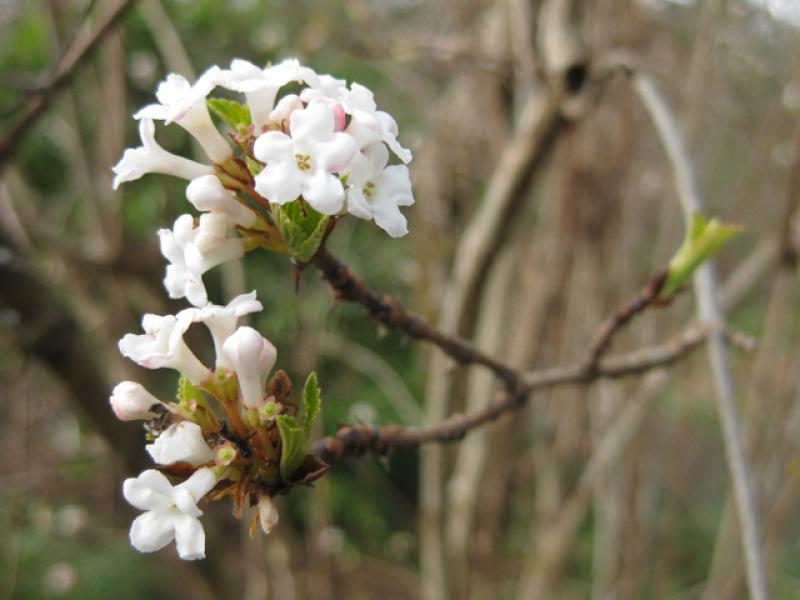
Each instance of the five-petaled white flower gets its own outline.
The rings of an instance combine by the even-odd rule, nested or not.
[[[348,168],[347,210],[352,214],[363,219],[372,220],[393,237],[400,237],[408,232],[406,219],[400,211],[399,206],[408,206],[414,203],[408,169],[405,165],[387,166],[389,154],[383,143],[378,142],[370,145],[357,154]]]
[[[222,163],[232,156],[232,149],[213,124],[206,103],[206,97],[219,83],[222,71],[216,66],[207,70],[194,84],[190,84],[182,75],[169,74],[165,80],[159,84],[156,94],[159,103],[145,106],[133,116],[137,119],[149,118],[147,119],[163,120],[168,124],[176,122],[192,135],[197,140],[211,160],[217,163]]]
[[[193,306],[202,306],[208,303],[208,299],[202,276],[208,270],[223,263],[240,258],[244,253],[244,245],[242,239],[231,235],[232,228],[227,216],[220,212],[201,214],[196,228],[192,215],[182,215],[176,219],[172,230],[162,229],[158,231],[161,252],[170,262],[166,270],[164,284],[171,298],[186,297]]]
[[[257,216],[254,211],[240,203],[230,191],[226,190],[218,178],[213,175],[204,175],[192,180],[187,187],[186,192],[187,200],[200,211],[223,213],[234,224],[247,228],[255,224]]]
[[[123,381],[113,389],[110,401],[112,409],[117,417],[122,421],[139,420],[147,420],[155,418],[158,414],[150,410],[155,407],[165,407],[163,403],[144,388],[141,384],[131,381]]]
[[[137,180],[147,173],[159,173],[177,176],[186,179],[193,179],[213,172],[211,167],[164,150],[155,140],[155,126],[152,119],[142,118],[139,124],[139,130],[142,146],[126,149],[121,159],[112,169],[115,174],[113,189],[117,189],[121,183]]]
[[[218,81],[221,86],[245,94],[252,121],[256,128],[256,134],[260,133],[265,126],[272,122],[271,115],[279,89],[290,82],[311,83],[316,83],[317,75],[312,69],[302,66],[297,59],[287,59],[280,63],[262,69],[247,60],[235,59],[231,62],[230,69],[221,72]]]
[[[154,552],[164,547],[175,539],[179,557],[185,560],[197,560],[205,557],[205,532],[198,518],[203,514],[196,504],[215,486],[217,479],[212,470],[208,468],[202,468],[195,472],[184,482],[174,487],[163,474],[155,470],[146,470],[136,478],[128,478],[123,485],[123,494],[126,500],[137,509],[146,511],[133,521],[130,531],[130,539],[133,546],[141,552]]]
[[[343,206],[344,192],[341,180],[332,173],[340,172],[346,167],[357,151],[356,143],[350,135],[335,131],[334,115],[330,108],[323,104],[313,104],[305,109],[292,111],[289,119],[291,137],[281,132],[271,131],[259,136],[254,145],[254,156],[266,164],[265,169],[255,177],[255,189],[271,202],[279,205],[295,200],[301,195],[310,205],[321,213],[331,215],[340,212]]]
[[[146,449],[156,463],[163,465],[169,465],[178,462],[186,462],[194,466],[199,466],[214,460],[214,453],[205,441],[200,426],[192,421],[182,421],[172,425],[160,434],[156,440],[151,444],[146,445]]]
[[[227,364],[231,365],[237,376],[240,389],[245,406],[252,408],[257,407],[262,399],[267,376],[276,362],[277,352],[274,346],[270,342],[254,329],[243,325],[237,329],[235,333],[228,338],[223,345],[223,351],[226,356]]]
[[[180,312],[176,315],[165,315],[145,314],[142,320],[142,327],[146,334],[126,334],[119,342],[120,353],[148,369],[167,368],[176,369],[196,385],[205,382],[211,375],[209,371],[190,350],[182,337],[192,323],[191,308]]]
[[[233,365],[227,360],[223,347],[224,343],[235,331],[239,320],[242,316],[262,310],[263,306],[256,298],[256,290],[249,293],[240,295],[235,298],[226,306],[222,306],[210,304],[201,308],[191,309],[194,322],[203,322],[208,328],[212,336],[216,353],[216,365],[232,369]]]

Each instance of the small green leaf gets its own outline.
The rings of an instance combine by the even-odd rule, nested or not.
[[[721,223],[717,218],[708,219],[700,213],[695,213],[682,244],[669,262],[667,278],[658,297],[662,300],[669,300],[675,296],[692,275],[696,268],[709,258],[726,242],[742,230],[741,226]]]
[[[249,109],[247,106],[236,101],[222,98],[208,98],[206,101],[209,110],[220,118],[235,131],[241,131],[252,123]]]
[[[324,237],[330,217],[320,213],[307,204],[298,200],[280,206],[273,205],[272,210],[275,221],[282,236],[284,243],[292,257],[302,262],[308,262],[317,251]]]
[[[298,425],[297,421],[294,417],[286,415],[280,415],[275,418],[279,431],[282,443],[280,463],[280,474],[283,481],[289,484],[292,475],[302,463],[306,454],[307,438],[303,428]]]
[[[303,392],[303,408],[302,419],[303,427],[306,437],[310,436],[311,427],[321,408],[321,391],[318,385],[317,377],[315,372],[311,372],[306,381]]]

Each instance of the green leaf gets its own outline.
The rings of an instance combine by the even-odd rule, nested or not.
[[[318,385],[317,377],[315,372],[311,372],[306,380],[303,392],[303,408],[302,419],[303,427],[306,437],[310,436],[311,427],[321,408],[321,391]]]
[[[669,300],[675,296],[692,275],[696,268],[709,258],[727,241],[741,232],[742,228],[738,225],[724,224],[715,218],[709,219],[699,213],[695,213],[689,226],[683,243],[669,262],[667,278],[658,297],[662,300]]]
[[[272,210],[275,221],[282,236],[285,245],[292,257],[302,262],[308,262],[317,251],[324,237],[330,217],[320,213],[307,204],[298,200],[280,206],[273,205]]]
[[[234,130],[240,132],[249,125],[251,124],[251,115],[247,106],[236,101],[222,98],[208,98],[206,101],[209,110],[220,118]]]
[[[282,443],[280,463],[280,475],[284,482],[289,483],[292,475],[302,463],[306,454],[307,438],[303,428],[299,425],[294,417],[286,415],[280,415],[275,418],[279,431]]]

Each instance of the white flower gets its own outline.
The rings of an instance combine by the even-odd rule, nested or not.
[[[218,178],[213,175],[204,175],[191,181],[186,190],[186,196],[189,202],[200,211],[224,213],[232,223],[244,227],[251,227],[257,219],[256,213],[240,203],[230,191],[226,190]]]
[[[249,327],[241,326],[224,342],[223,349],[226,359],[236,373],[244,404],[251,408],[256,407],[262,398],[267,375],[275,364],[277,352],[274,346],[265,338],[255,330]]]
[[[150,411],[155,406],[164,406],[162,402],[145,389],[141,384],[130,381],[123,381],[113,389],[110,401],[112,409],[117,417],[122,421],[139,420],[148,420],[157,417],[157,413]]]
[[[167,125],[175,121],[194,137],[195,137],[211,160],[217,163],[222,163],[232,155],[232,149],[214,125],[210,117],[206,103],[206,97],[219,83],[221,70],[215,66],[207,70],[193,86],[182,75],[169,74],[164,82],[160,82],[156,95],[159,103],[145,106],[133,116],[137,119],[146,118],[165,121]]]
[[[301,94],[301,99],[308,103],[321,100],[326,98],[342,105],[346,113],[351,115],[351,120],[346,131],[354,137],[361,148],[380,140],[386,143],[393,152],[405,163],[411,162],[412,154],[397,141],[398,129],[396,121],[386,112],[377,110],[373,92],[361,84],[352,83],[349,90],[345,86],[345,82],[324,75],[319,77],[320,85],[315,88],[305,89]]]
[[[269,122],[279,124],[285,121],[288,122],[289,119],[292,112],[296,110],[301,110],[304,108],[304,104],[296,94],[290,94],[283,97],[276,105],[269,116]]]
[[[222,71],[219,80],[220,85],[229,89],[245,94],[252,121],[256,128],[256,132],[260,133],[263,127],[272,121],[270,114],[275,106],[276,95],[281,87],[293,81],[310,83],[316,81],[317,77],[313,70],[303,66],[295,59],[288,59],[276,65],[262,69],[248,61],[240,59],[234,59],[228,71]]]
[[[194,226],[194,218],[190,215],[182,215],[176,219],[172,230],[162,229],[158,231],[161,252],[171,263],[167,266],[164,284],[171,298],[179,298],[186,297],[193,306],[202,306],[208,303],[207,293],[201,277],[204,273],[219,264],[240,258],[244,253],[244,243],[239,237],[230,237],[232,230],[228,217],[221,213],[206,213],[200,216],[198,226]]]
[[[279,522],[279,514],[270,496],[263,494],[259,494],[258,499],[258,505],[259,521],[262,529],[265,534],[269,534]]]
[[[291,137],[280,132],[270,131],[260,136],[255,142],[254,153],[259,160],[266,163],[265,169],[255,177],[255,189],[271,202],[280,205],[294,200],[301,195],[314,208],[324,214],[332,215],[341,211],[344,199],[344,192],[340,179],[331,173],[343,171],[358,149],[354,141],[347,133],[335,132],[334,115],[328,107],[322,104],[314,104],[305,109],[293,111],[290,116],[290,127]]]
[[[263,310],[263,306],[256,298],[256,291],[240,295],[235,298],[225,307],[212,304],[193,310],[193,322],[203,322],[208,328],[211,333],[216,351],[217,365],[233,369],[233,365],[227,360],[223,348],[225,342],[235,331],[240,317],[252,313]]]
[[[142,146],[125,150],[121,159],[112,169],[115,174],[113,189],[117,189],[121,183],[137,180],[147,173],[160,173],[177,176],[186,179],[192,179],[214,172],[211,167],[169,152],[163,149],[156,141],[154,136],[155,126],[152,119],[142,118],[139,124],[139,130]]]
[[[356,217],[374,221],[392,237],[400,237],[408,232],[406,219],[399,210],[399,206],[408,206],[414,203],[408,169],[405,165],[387,167],[388,151],[382,143],[378,142],[366,147],[363,151],[358,153],[348,168],[347,210]]]
[[[192,323],[192,315],[189,308],[174,315],[159,316],[152,314],[145,314],[142,320],[143,335],[127,334],[119,341],[120,352],[140,365],[149,369],[166,368],[176,369],[197,386],[210,378],[210,373],[188,347],[182,337]]]
[[[193,560],[205,557],[205,533],[198,517],[204,513],[197,507],[198,501],[216,485],[216,477],[211,469],[203,468],[195,472],[185,482],[173,487],[163,474],[155,470],[144,471],[136,478],[128,478],[123,485],[123,495],[128,502],[135,507],[146,512],[135,519],[130,530],[131,543],[139,552],[153,552],[162,548],[175,539],[179,556],[185,560]]]
[[[160,434],[154,443],[146,445],[146,449],[156,463],[163,465],[168,465],[178,462],[187,462],[194,466],[198,466],[214,460],[214,454],[203,437],[201,428],[198,424],[190,421],[183,421],[172,425]]]
[[[329,99],[335,102],[343,103],[347,101],[348,92],[345,80],[335,78],[327,74],[318,75],[316,82],[309,82],[310,87],[303,90],[300,95],[303,102],[309,103],[324,99]]]

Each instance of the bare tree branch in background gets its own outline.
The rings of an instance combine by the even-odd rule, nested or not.
[[[91,56],[92,52],[108,33],[116,27],[127,12],[134,4],[135,0],[119,0],[104,12],[96,27],[92,26],[88,19],[82,23],[76,34],[71,38],[71,42],[51,68],[43,84],[27,96],[19,109],[20,115],[6,130],[0,138],[0,171],[11,157],[29,129],[39,118],[52,100],[54,94],[70,81],[76,69]]]

